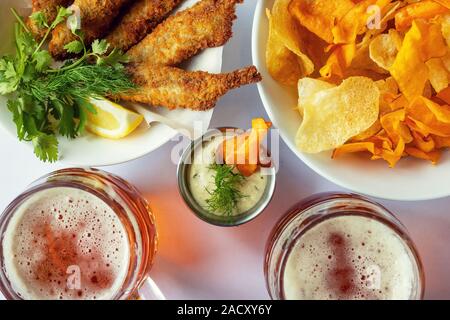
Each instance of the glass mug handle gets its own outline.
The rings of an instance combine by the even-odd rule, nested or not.
[[[137,292],[133,294],[130,298],[130,300],[166,300],[166,298],[160,289],[153,280],[149,277],[147,277],[145,281],[143,283],[140,288],[138,288]]]

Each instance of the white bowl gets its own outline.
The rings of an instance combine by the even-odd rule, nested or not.
[[[252,49],[253,63],[257,66],[263,77],[263,81],[258,84],[258,89],[265,108],[275,127],[279,129],[282,138],[292,151],[307,165],[317,173],[336,184],[353,191],[375,197],[393,200],[402,200],[406,201],[435,199],[450,196],[450,153],[445,152],[439,164],[434,166],[428,162],[411,158],[402,159],[394,169],[390,169],[384,161],[371,161],[362,155],[349,155],[333,160],[330,152],[312,155],[300,152],[295,145],[295,137],[297,130],[301,123],[301,118],[294,108],[297,104],[297,94],[294,88],[285,87],[279,84],[271,78],[266,67],[265,58],[266,43],[268,35],[268,23],[265,13],[266,8],[272,9],[274,0],[260,0],[257,5],[254,17],[252,36]]]
[[[67,164],[75,166],[101,166],[117,164],[135,159],[145,155],[160,147],[176,136],[177,132],[162,124],[153,124],[149,130],[144,124],[128,137],[120,140],[107,140],[88,133],[74,140],[60,139],[60,160]],[[0,32],[3,38],[0,44],[0,57],[6,52],[11,52],[12,44],[12,28],[14,19],[10,11],[11,7],[17,8],[23,13],[29,12],[31,0],[0,0]],[[187,69],[194,70],[201,70],[216,73],[221,72],[223,47],[205,50],[183,66]],[[169,112],[163,108],[155,108],[154,111],[191,126],[196,121],[201,121],[204,129],[208,127],[214,110],[203,112],[198,112],[186,110],[178,110]],[[16,129],[12,120],[12,116],[7,109],[6,104],[7,99],[0,96],[0,127],[16,138]],[[191,6],[199,0],[186,0],[180,9]],[[35,156],[30,149],[30,158]]]

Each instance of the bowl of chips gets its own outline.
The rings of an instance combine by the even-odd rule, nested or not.
[[[440,198],[450,195],[450,72],[450,1],[444,0],[261,0],[256,9],[253,28],[252,53],[254,62],[265,79],[257,86],[267,113],[289,147],[305,164],[327,179],[347,189],[376,197],[394,200],[423,200]]]

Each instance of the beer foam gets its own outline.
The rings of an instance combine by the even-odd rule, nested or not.
[[[14,290],[24,299],[113,299],[122,286],[128,271],[130,250],[126,231],[115,211],[102,200],[89,192],[75,188],[59,187],[39,191],[23,202],[16,211],[8,225],[3,242],[4,270]]]
[[[329,219],[321,222],[309,230],[297,241],[288,258],[283,278],[284,292],[286,299],[386,299],[409,299],[414,291],[417,272],[417,264],[410,249],[395,231],[379,221],[361,216],[348,215]]]

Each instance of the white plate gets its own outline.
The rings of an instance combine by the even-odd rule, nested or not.
[[[297,130],[301,123],[301,119],[298,113],[294,108],[297,104],[297,94],[295,90],[281,85],[272,79],[267,70],[265,62],[265,52],[268,33],[268,23],[265,13],[266,8],[272,8],[274,0],[260,0],[255,11],[252,39],[252,49],[253,61],[263,76],[263,81],[258,84],[258,89],[265,108],[274,125],[278,128],[283,139],[290,148],[306,165],[325,178],[343,187],[359,193],[392,200],[424,200],[440,198],[450,195],[450,154],[445,152],[439,164],[434,166],[427,162],[410,158],[401,160],[394,169],[390,169],[384,161],[371,161],[363,156],[350,155],[335,160],[331,160],[331,153],[324,153],[313,155],[302,153],[296,148],[295,137]]]
[[[161,124],[153,124],[149,130],[143,125],[131,135],[121,140],[108,140],[97,137],[88,133],[74,140],[60,139],[60,160],[67,164],[77,166],[101,166],[117,164],[135,159],[145,155],[160,147],[176,136],[177,132]],[[0,0],[0,33],[3,39],[0,43],[0,56],[7,52],[11,52],[12,44],[12,28],[14,19],[10,11],[11,7],[21,9],[21,12],[26,12],[31,0]],[[206,50],[184,65],[186,69],[207,71],[213,73],[221,73],[223,47]],[[191,126],[197,121],[201,121],[204,129],[208,127],[214,110],[203,112],[198,112],[186,110],[178,110],[169,112],[163,108],[155,108],[154,111]],[[16,138],[16,130],[6,106],[6,98],[0,96],[0,127],[4,129]],[[191,6],[199,0],[187,0],[180,9]],[[34,156],[30,149],[30,157]]]

